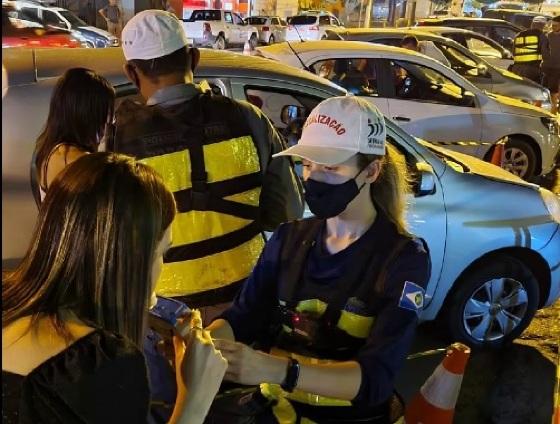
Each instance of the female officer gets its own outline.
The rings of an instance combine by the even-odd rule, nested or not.
[[[374,106],[357,97],[336,97],[322,102],[312,111],[305,124],[299,144],[279,154],[303,157],[306,202],[315,217],[282,225],[268,242],[253,272],[230,308],[209,327],[216,344],[230,364],[225,379],[245,385],[259,385],[263,396],[277,401],[273,413],[284,422],[295,422],[301,416],[318,423],[389,423],[394,377],[401,367],[412,341],[430,272],[430,259],[423,241],[415,239],[406,229],[405,218],[406,168],[395,149],[387,144],[384,118]],[[250,348],[255,342],[266,352]]]

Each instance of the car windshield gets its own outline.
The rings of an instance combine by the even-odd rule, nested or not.
[[[289,23],[292,25],[310,25],[315,24],[317,20],[317,16],[295,16],[290,19]]]
[[[245,20],[251,25],[264,25],[266,22],[267,18],[261,17],[250,17]]]
[[[482,63],[482,61],[474,55],[470,57],[466,55],[462,52],[457,49],[447,45],[439,44],[438,47],[449,61],[453,70],[454,70],[461,75],[467,77],[478,76],[479,71],[478,68],[478,64]]]
[[[64,11],[59,11],[60,15],[61,15],[70,23],[71,27],[79,27],[88,26],[88,24],[83,21],[71,12],[66,10]]]

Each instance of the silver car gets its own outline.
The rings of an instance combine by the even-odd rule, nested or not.
[[[427,301],[421,316],[423,320],[441,319],[448,327],[454,340],[462,340],[473,345],[498,346],[518,336],[529,323],[537,309],[550,305],[560,297],[560,201],[555,195],[478,159],[450,151],[413,138],[388,119],[388,139],[404,158],[413,179],[413,192],[408,198],[410,205],[408,220],[411,231],[427,240],[432,260],[432,273],[427,289]],[[83,66],[93,68],[107,77],[115,87],[119,101],[127,97],[138,98],[137,91],[123,74],[124,59],[120,49],[14,51],[7,48],[3,60],[8,72],[10,86],[2,106],[2,246],[3,268],[14,264],[22,257],[29,242],[37,213],[29,182],[29,166],[35,140],[47,116],[49,99],[57,77],[70,67]],[[217,93],[258,105],[280,131],[284,134],[291,118],[304,119],[311,109],[326,97],[348,94],[345,90],[315,75],[260,58],[202,49],[200,66],[194,75],[198,81],[206,81],[203,86]]]
[[[286,21],[278,16],[253,16],[245,19],[248,24],[258,29],[258,36],[259,42],[267,44],[272,44],[276,42],[281,42],[285,40],[287,25]]]
[[[431,41],[445,56],[454,70],[479,88],[497,94],[517,98],[523,101],[543,108],[547,110],[551,110],[551,102],[550,93],[548,89],[528,79],[521,77],[506,70],[492,65],[469,49],[460,44],[452,39],[440,36],[436,30],[442,30],[438,26],[433,32],[431,27],[421,27],[417,28],[376,28],[366,29],[362,28],[348,29],[343,29],[330,32],[329,39],[341,38],[345,40],[363,41],[400,47],[400,41],[406,36],[413,35],[420,41]],[[449,28],[450,34],[455,29]]]

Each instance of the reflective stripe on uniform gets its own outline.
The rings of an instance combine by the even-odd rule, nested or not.
[[[518,63],[523,62],[531,62],[538,61],[542,60],[542,55],[539,49],[539,37],[535,35],[531,35],[527,36],[519,36],[515,38],[514,43],[514,62]]]

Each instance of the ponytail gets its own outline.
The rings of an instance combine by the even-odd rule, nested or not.
[[[376,181],[371,185],[370,192],[371,197],[376,207],[380,209],[396,227],[398,232],[403,235],[407,236],[411,235],[407,228],[406,215],[408,204],[405,196],[411,192],[411,185],[404,156],[400,154],[396,148],[387,143],[387,150],[385,156],[358,154],[358,164],[360,168],[364,167],[368,164],[375,160],[379,160],[381,165],[381,171]]]

